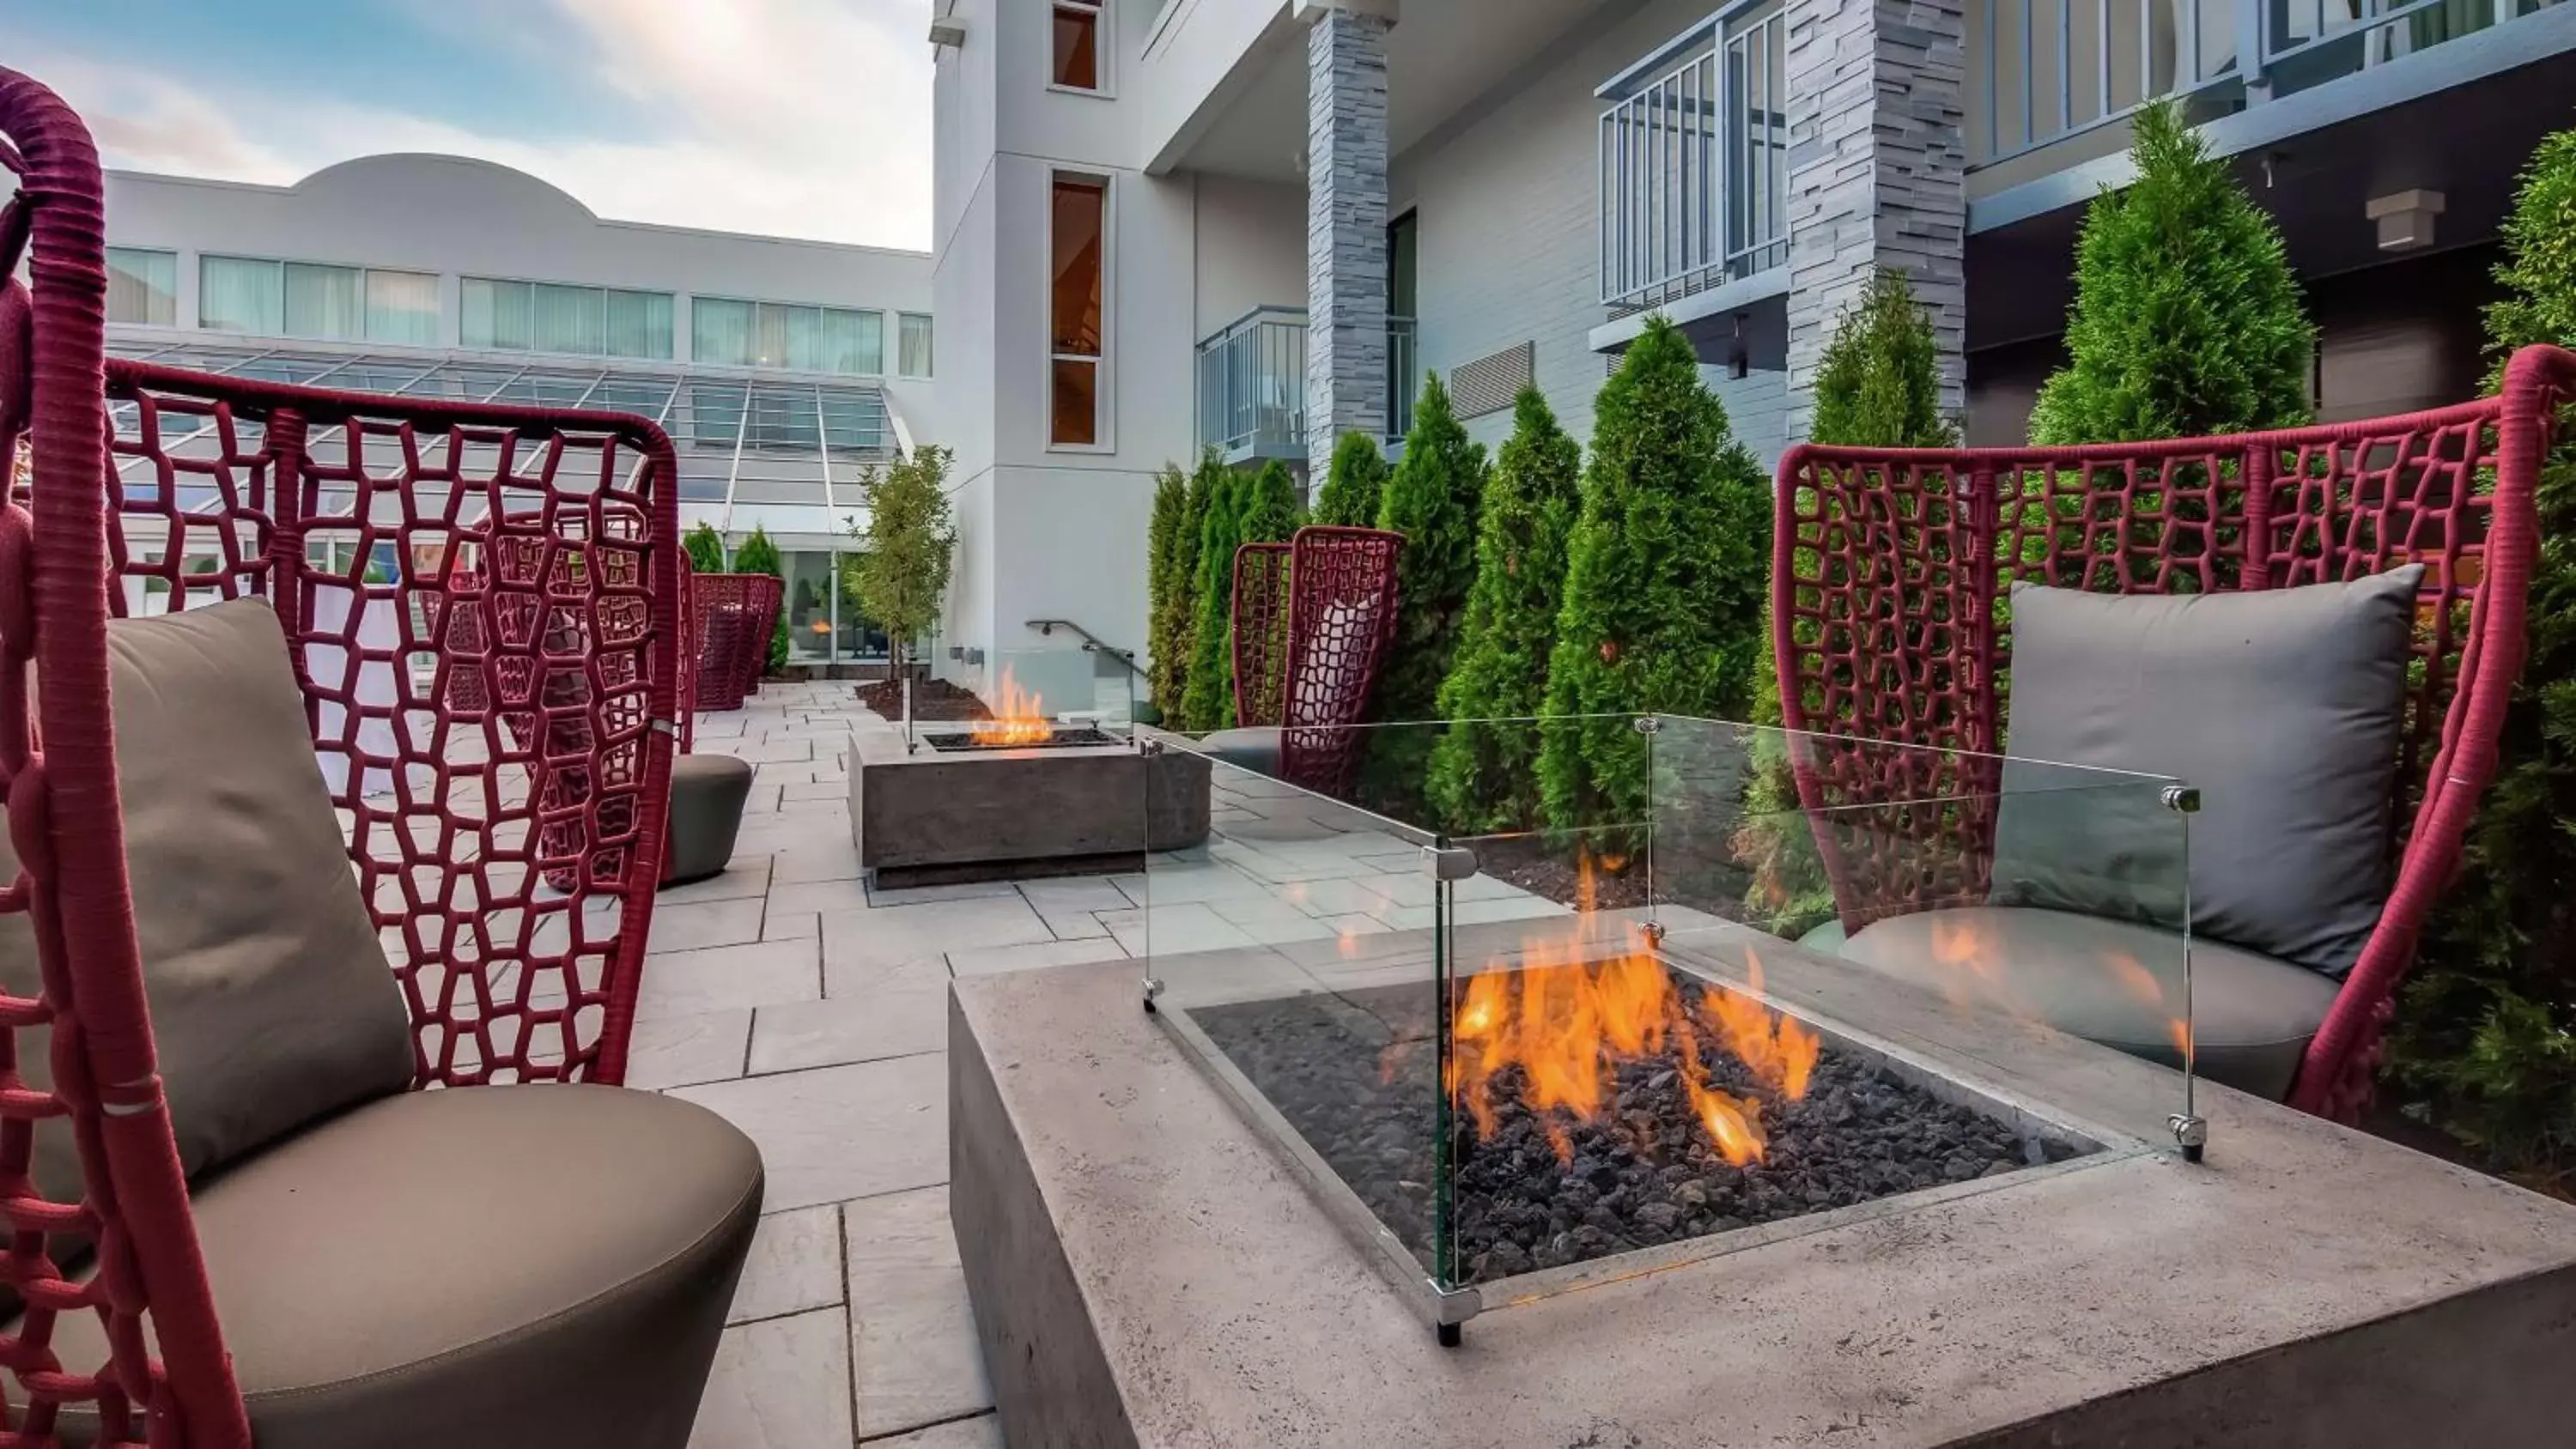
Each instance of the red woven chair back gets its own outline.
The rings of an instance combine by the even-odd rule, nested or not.
[[[247,1445],[249,1433],[208,1294],[156,1063],[127,881],[109,707],[106,632],[109,615],[159,613],[252,594],[268,598],[286,627],[321,766],[347,826],[356,876],[396,968],[415,1026],[417,1085],[621,1078],[662,850],[681,656],[675,466],[668,438],[639,418],[331,393],[103,360],[106,276],[98,158],[80,121],[41,85],[0,69],[0,161],[22,175],[21,195],[0,218],[0,280],[28,250],[34,291],[0,282],[0,458],[32,433],[30,481],[0,512],[0,777],[22,866],[0,909],[31,914],[44,988],[37,998],[0,1000],[0,1064],[31,1048],[16,1033],[49,1025],[55,1087],[0,1091],[0,1209],[14,1226],[0,1263],[28,1310],[0,1339],[8,1430],[48,1443],[60,1404],[94,1402],[105,1445]],[[31,1132],[71,1132],[87,1179],[79,1203],[44,1203],[26,1177]],[[59,1312],[102,1313],[113,1361],[61,1365],[47,1346]],[[93,1240],[99,1271],[75,1285],[45,1256],[49,1230]]]
[[[783,582],[771,574],[696,574],[690,580],[694,649],[697,661],[695,700],[697,709],[716,711],[739,709],[755,693],[768,656],[783,597]],[[724,629],[722,646],[710,621],[725,612],[741,615],[748,629]]]
[[[2006,598],[2015,580],[2131,595],[2254,590],[2354,579],[2412,562],[2424,564],[2392,847],[2398,875],[2380,923],[2307,1057],[2291,1100],[2311,1111],[2349,1117],[2364,1103],[2388,1006],[2434,898],[2451,875],[2478,796],[2494,772],[2504,708],[2523,660],[2526,595],[2538,538],[2534,490],[2557,406],[2576,392],[2576,356],[2536,347],[2514,357],[2500,396],[2406,417],[2207,439],[2053,449],[1880,450],[1798,446],[1781,460],[1776,498],[1774,642],[1786,724],[1825,736],[1935,748],[1917,752],[1820,744],[1799,752],[1801,797],[1811,809],[1856,803],[1864,808],[1819,821],[1818,837],[1847,927],[1916,910],[1985,902],[1993,826],[1994,756],[2004,744],[2011,638]]]
[[[1293,545],[1288,543],[1256,543],[1240,546],[1234,560],[1231,624],[1236,723],[1244,727],[1275,727],[1284,723],[1286,670],[1290,610],[1290,569]]]
[[[1355,727],[1364,719],[1394,631],[1398,601],[1397,559],[1404,540],[1400,534],[1369,529],[1309,526],[1294,536],[1290,566],[1292,607],[1282,689],[1282,775],[1291,783],[1336,796],[1348,790],[1364,742]]]

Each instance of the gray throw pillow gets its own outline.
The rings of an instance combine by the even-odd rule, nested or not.
[[[110,686],[126,852],[150,1014],[182,1165],[194,1179],[321,1117],[406,1088],[415,1069],[409,1015],[365,906],[319,766],[280,622],[265,600],[247,599],[109,626]],[[39,970],[24,914],[0,917],[0,984],[20,994],[35,990]],[[40,1133],[36,1177],[49,1194],[79,1191],[79,1173],[67,1132]],[[30,1077],[50,1081],[44,1049],[21,1033],[21,1063]],[[0,836],[0,870],[14,877],[18,864]]]
[[[2181,836],[2154,788],[2093,784],[2037,761],[2173,776],[2201,790],[2203,810],[2189,821],[2190,921],[2195,932],[2338,977],[2351,968],[2376,925],[2390,883],[2389,824],[2401,735],[2409,640],[2423,568],[2411,564],[2361,581],[2264,591],[2172,596],[2113,596],[2016,583],[2005,795],[1998,808],[1992,894],[1996,902],[2180,924]]]

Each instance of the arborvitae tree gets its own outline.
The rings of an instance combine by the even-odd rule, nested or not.
[[[2399,1013],[2391,1055],[2397,1078],[2427,1115],[2486,1154],[2490,1165],[2563,1193],[2576,1181],[2576,898],[2566,887],[2576,876],[2576,407],[2564,408],[2539,484],[2541,551],[2529,585],[2527,660],[2506,714],[2498,775],[2467,838],[2462,873],[2427,926],[2420,969]],[[2503,233],[2504,259],[2496,274],[2507,295],[2486,310],[2496,388],[2511,351],[2537,342],[2576,348],[2576,130],[2545,138],[2528,165]]]
[[[1157,476],[1148,540],[1148,605],[1147,679],[1149,692],[1166,725],[1178,715],[1182,681],[1186,679],[1182,642],[1186,638],[1193,579],[1183,572],[1184,557],[1194,563],[1196,541],[1193,536],[1185,556],[1181,536],[1189,506],[1189,478],[1177,464],[1167,464]]]
[[[1377,440],[1360,431],[1343,434],[1331,459],[1328,479],[1315,501],[1313,522],[1321,526],[1376,527],[1389,471]]]
[[[1386,722],[1428,721],[1436,717],[1438,694],[1456,652],[1467,599],[1475,580],[1478,515],[1489,468],[1484,449],[1469,438],[1437,373],[1427,376],[1403,457],[1386,486],[1377,526],[1405,537],[1398,558],[1399,599],[1396,628],[1374,693],[1373,717]],[[1385,731],[1372,738],[1365,767],[1364,786],[1379,807],[1403,811],[1422,798],[1433,734],[1419,728]]]
[[[1821,360],[1813,398],[1812,442],[1844,446],[1929,448],[1955,446],[1957,431],[1940,411],[1939,350],[1930,321],[1902,274],[1883,270],[1842,314]],[[1796,935],[1834,916],[1832,893],[1795,788],[1785,737],[1765,734],[1754,737],[1754,768],[1746,790],[1745,826],[1735,841],[1735,853],[1753,875],[1747,891],[1747,918],[1776,933]],[[1772,727],[1783,723],[1773,643],[1770,591],[1762,599],[1761,655],[1754,671],[1751,723]],[[1815,559],[1806,554],[1801,561],[1811,570]]]
[[[1739,719],[1750,702],[1752,679],[1769,654],[1760,630],[1760,602],[1768,569],[1771,493],[1758,463],[1732,435],[1722,402],[1703,384],[1692,346],[1668,320],[1652,318],[1598,398],[1594,444],[1584,476],[1580,516],[1572,539],[1566,595],[1550,663],[1546,715],[1557,717],[1652,712]],[[1543,729],[1539,771],[1546,817],[1557,828],[1640,824],[1648,818],[1648,784],[1642,756],[1627,733],[1559,722]]]
[[[2065,333],[2070,362],[2046,383],[2033,410],[2031,439],[2045,445],[2152,439],[2293,426],[2308,420],[2307,388],[2315,339],[2276,224],[2250,200],[2169,100],[2136,114],[2131,152],[2140,174],[2125,190],[2102,192],[2085,216],[2077,247],[2077,294]]]
[[[1164,634],[1153,650],[1151,684],[1155,702],[1166,728],[1185,729],[1194,727],[1187,717],[1186,695],[1195,657],[1196,632],[1203,604],[1200,582],[1200,563],[1204,531],[1213,495],[1230,472],[1215,448],[1204,449],[1189,478],[1167,565],[1173,587],[1158,623]]]
[[[720,535],[707,523],[699,522],[684,537],[684,545],[692,572],[706,574],[723,573],[726,565],[724,546]]]
[[[1239,543],[1249,481],[1229,468],[1213,481],[1202,527],[1195,592],[1197,614],[1191,641],[1191,663],[1183,698],[1183,729],[1200,732],[1229,728],[1234,724],[1230,638],[1233,564]]]
[[[1246,486],[1240,498],[1239,543],[1289,543],[1303,522],[1303,502],[1297,480],[1286,464],[1273,458]],[[1290,617],[1284,608],[1270,620],[1273,636],[1268,657],[1276,665],[1271,678],[1260,682],[1254,698],[1263,702],[1257,717],[1277,719],[1280,703],[1278,692],[1285,687],[1284,668]],[[1237,644],[1232,632],[1231,610],[1225,657],[1228,673],[1228,701],[1233,700],[1235,682],[1232,670]],[[1239,719],[1229,719],[1230,724],[1244,723]]]
[[[1441,821],[1463,835],[1529,827],[1538,823],[1540,800],[1536,782],[1537,732],[1531,720],[1544,708],[1549,657],[1563,601],[1568,546],[1580,506],[1581,447],[1560,426],[1541,393],[1532,385],[1518,394],[1514,432],[1501,449],[1483,495],[1477,546],[1477,568],[1456,660],[1437,697],[1437,717],[1451,722],[1429,761],[1428,796]]]
[[[737,551],[733,563],[734,571],[740,573],[766,573],[784,581],[783,559],[763,528],[757,526]],[[770,646],[767,668],[772,673],[784,671],[790,656],[790,638],[784,598]]]

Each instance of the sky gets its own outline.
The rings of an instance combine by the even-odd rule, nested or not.
[[[920,249],[930,246],[932,53],[926,39],[930,0],[0,0],[0,62],[51,85],[87,119],[111,168],[288,185],[327,165],[359,156],[408,150],[463,154],[517,167],[557,185],[606,218]]]

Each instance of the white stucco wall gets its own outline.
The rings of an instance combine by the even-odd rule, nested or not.
[[[1305,308],[1307,297],[1306,195],[1302,188],[1207,174],[1196,179],[1196,337],[1202,339],[1259,307]]]
[[[1608,317],[1600,302],[1598,243],[1598,85],[1709,13],[1708,0],[1656,0],[1587,35],[1513,78],[1393,163],[1393,214],[1416,211],[1420,237],[1420,331],[1423,365],[1443,371],[1526,341],[1535,342],[1535,378],[1569,433],[1589,441],[1597,393],[1610,361],[1590,349],[1586,335]],[[1703,373],[1726,403],[1737,433],[1769,467],[1781,449],[1786,409],[1785,373],[1756,373],[1740,382],[1709,368]],[[1471,435],[1494,448],[1508,435],[1512,418],[1507,410],[1469,422]]]

